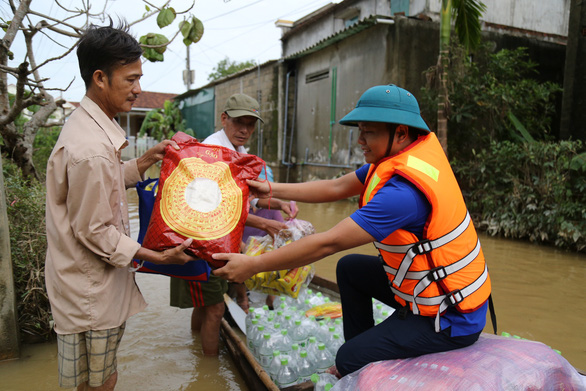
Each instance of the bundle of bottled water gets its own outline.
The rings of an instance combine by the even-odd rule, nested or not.
[[[296,299],[285,295],[276,298],[271,311],[267,305],[255,307],[253,300],[246,319],[246,344],[258,362],[265,369],[277,386],[282,388],[312,380],[316,390],[329,389],[338,379],[334,376],[325,372],[334,365],[337,351],[344,342],[343,333],[343,318],[338,318],[307,316],[306,312],[311,309],[328,303],[331,299],[320,292],[315,293],[310,289],[304,288]],[[377,301],[373,301],[373,311],[375,323],[381,322],[393,309]]]

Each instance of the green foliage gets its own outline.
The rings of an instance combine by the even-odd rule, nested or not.
[[[154,109],[148,112],[142,124],[138,136],[143,137],[147,134],[159,141],[166,139],[170,139],[176,132],[181,131],[194,137],[194,133],[192,129],[186,127],[186,123],[176,102],[166,100],[163,109]]]
[[[471,62],[461,46],[452,47],[449,70],[449,86],[450,105],[448,126],[449,132],[449,156],[465,160],[473,158],[473,151],[489,147],[492,140],[523,141],[530,137],[536,140],[551,140],[551,121],[555,111],[555,101],[561,90],[559,85],[549,82],[541,82],[531,77],[536,76],[536,64],[529,60],[526,47],[513,50],[502,50],[496,53],[490,53],[489,45],[484,44]],[[437,107],[437,92],[430,88],[422,88],[421,100],[423,116],[431,123],[435,123]]]
[[[165,36],[161,34],[150,33],[139,38],[139,41],[143,46],[144,53],[143,54],[144,57],[151,62],[164,61],[164,52],[166,51],[167,45],[169,42]],[[145,47],[144,45],[152,46],[154,47]]]
[[[157,24],[159,28],[163,28],[169,25],[174,21],[176,17],[176,13],[174,9],[171,7],[167,8],[165,8],[161,10],[157,16]]]
[[[192,17],[191,23],[184,21],[180,23],[179,27],[182,34],[184,38],[183,41],[186,46],[190,45],[192,43],[196,43],[202,38],[204,31],[204,27],[202,21],[195,17]]]
[[[46,249],[45,218],[45,189],[43,184],[35,180],[28,180],[24,178],[16,165],[5,158],[3,164],[8,218],[10,230],[10,238],[11,254],[17,302],[18,320],[22,338],[28,342],[49,339],[52,329],[50,325],[51,320],[50,307],[45,287],[44,270]]]
[[[36,169],[39,174],[44,174],[46,171],[47,162],[54,146],[55,146],[61,130],[61,127],[52,127],[48,128],[40,128],[35,137],[34,144],[33,160]]]
[[[452,18],[455,19],[455,30],[460,41],[468,51],[474,51],[479,45],[481,41],[481,25],[480,18],[486,10],[486,5],[480,1],[472,0],[453,0],[452,14]]]
[[[152,62],[164,61],[164,53],[170,41],[162,34],[149,33],[138,38],[144,50],[143,57]],[[179,30],[183,37],[183,41],[186,46],[197,42],[202,38],[204,31],[203,23],[197,18],[192,16],[190,21],[184,20],[179,23]],[[174,8],[171,7],[161,8],[157,16],[157,24],[160,29],[171,25],[176,18],[177,14]],[[144,8],[150,13],[148,5]]]
[[[208,81],[214,81],[238,72],[240,71],[257,65],[254,60],[250,60],[243,62],[230,61],[227,57],[219,62],[218,65],[214,68],[213,72],[208,75]]]
[[[488,148],[481,151],[468,161],[455,160],[451,163],[461,186],[469,208],[480,228],[486,230],[489,234],[553,245],[563,248],[579,251],[586,251],[586,166],[583,159],[586,153],[584,144],[579,141],[516,143],[508,141],[499,142],[493,141]]]

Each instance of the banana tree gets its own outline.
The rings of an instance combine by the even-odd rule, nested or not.
[[[438,138],[446,154],[448,153],[448,129],[447,125],[448,117],[449,96],[448,91],[448,75],[449,47],[451,35],[452,19],[455,21],[454,25],[457,36],[468,52],[472,51],[477,47],[480,42],[481,36],[481,29],[480,18],[486,7],[480,0],[442,0],[442,6],[440,14],[440,49],[438,61],[437,72],[439,83],[437,120],[437,130]]]

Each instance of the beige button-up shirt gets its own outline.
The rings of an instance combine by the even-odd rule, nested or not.
[[[145,308],[146,304],[135,282],[134,273],[129,272],[131,260],[140,247],[139,243],[130,238],[126,190],[141,180],[136,161],[122,162],[120,152],[127,144],[124,130],[114,121],[110,119],[87,95],[65,124],[48,162],[46,183],[47,187],[46,218],[48,244],[45,273],[47,290],[57,333],[66,334],[117,327],[131,316]]]

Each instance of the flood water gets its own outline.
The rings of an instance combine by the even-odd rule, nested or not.
[[[583,287],[586,276],[586,256],[520,242],[481,236],[481,241],[488,264],[493,286],[493,296],[497,312],[499,333],[503,331],[525,338],[542,342],[560,351],[565,358],[578,369],[586,370],[586,291]],[[118,355],[119,376],[117,390],[166,391],[185,390],[247,390],[244,381],[235,368],[223,345],[218,358],[202,356],[200,338],[189,329],[191,310],[169,307],[169,283],[167,277],[137,273],[137,282],[149,305],[146,310],[130,319]],[[22,391],[37,390],[61,390],[57,384],[57,349],[54,343],[22,346],[21,359],[0,363],[0,390]],[[356,203],[342,201],[336,203],[319,205],[301,204],[298,218],[312,222],[318,232],[327,230],[356,209]],[[336,254],[316,263],[317,274],[335,281],[335,264],[342,254]],[[135,190],[129,190],[128,195],[131,208],[132,231],[135,238],[138,234],[137,203]],[[345,253],[358,252],[377,255],[372,244]],[[485,332],[492,333],[492,327],[488,320]]]

